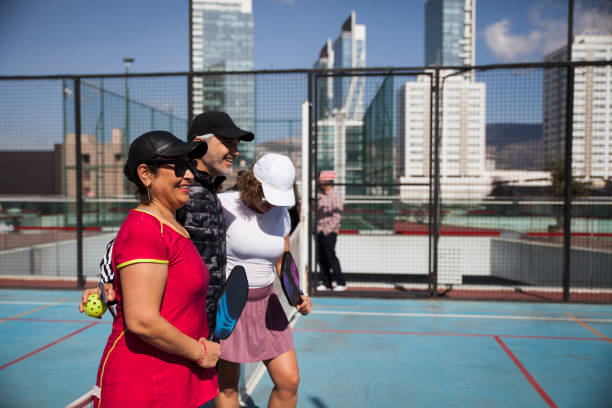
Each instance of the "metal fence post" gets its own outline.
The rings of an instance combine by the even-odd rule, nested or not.
[[[75,147],[76,195],[76,231],[77,253],[77,288],[83,288],[85,283],[83,269],[83,199],[82,176],[81,141],[81,98],[80,77],[74,77],[74,92],[75,128]]]
[[[312,72],[308,72],[308,98],[310,103],[309,116],[309,122],[315,126],[310,126],[309,139],[309,156],[310,167],[309,165],[310,176],[309,180],[315,180],[315,192],[311,191],[312,184],[310,181],[307,187],[310,213],[310,217],[307,223],[309,231],[308,250],[308,257],[310,265],[309,282],[309,289],[311,294],[313,292],[312,288],[316,287],[316,281],[314,281],[314,272],[317,271],[318,261],[318,255],[316,251],[318,243],[314,239],[315,247],[313,250],[313,241],[310,237],[316,236],[316,211],[312,210],[316,208],[316,198],[318,183],[316,176],[317,171],[318,151],[318,120],[317,109],[319,109],[318,102],[318,76]]]
[[[433,146],[433,156],[429,159],[433,162],[433,174],[430,174],[430,214],[429,237],[430,241],[429,264],[429,277],[431,296],[438,297],[438,252],[439,230],[440,198],[440,129],[439,125],[440,119],[440,95],[441,91],[440,82],[440,71],[437,67],[435,70],[435,83],[433,90],[435,93],[433,139],[430,144],[430,150]],[[431,178],[433,175],[433,186],[431,186]],[[430,170],[432,165],[430,163]]]
[[[573,102],[574,80],[574,69],[571,64],[572,58],[573,24],[573,0],[569,0],[567,42],[567,61],[566,100],[565,147],[565,154],[564,217],[563,234],[564,232],[563,245],[563,302],[569,301],[570,289],[571,235],[571,215],[572,205],[571,198],[573,181],[572,170],[573,126]]]

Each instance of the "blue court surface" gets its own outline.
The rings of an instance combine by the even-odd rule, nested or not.
[[[313,297],[314,310],[310,315],[297,317],[292,323],[301,376],[298,407],[331,407],[609,407],[612,394],[612,305],[512,303],[422,300],[393,300]],[[63,407],[92,388],[102,350],[110,330],[111,315],[107,313],[100,321],[78,313],[79,291],[5,290],[0,292],[0,407]],[[252,407],[266,407],[272,384],[266,372],[256,368],[248,371],[246,405]]]

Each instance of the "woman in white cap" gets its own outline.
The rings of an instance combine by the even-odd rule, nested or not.
[[[220,392],[215,401],[216,408],[238,407],[238,388],[240,372],[240,363],[263,362],[267,368],[274,385],[268,402],[268,407],[296,407],[299,381],[298,364],[289,323],[273,287],[275,274],[280,273],[283,252],[289,250],[290,217],[287,209],[295,204],[294,186],[295,169],[290,159],[283,155],[270,153],[261,157],[238,181],[238,190],[218,195],[224,207],[226,227],[227,255],[226,275],[236,264],[245,267],[249,284],[248,301],[231,336],[222,343],[222,352],[219,364],[219,382]],[[303,302],[295,308],[302,314],[308,314],[312,307],[310,298],[302,294]]]

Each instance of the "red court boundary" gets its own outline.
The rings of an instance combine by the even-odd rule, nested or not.
[[[2,277],[0,280],[0,288],[42,288],[65,289],[79,289],[77,283],[77,279],[72,277],[68,277],[64,279],[39,279],[35,278],[31,279],[21,278],[10,278]],[[86,277],[85,288],[90,288],[97,287],[96,283],[86,280],[93,278],[97,283],[98,277]]]
[[[443,236],[500,236],[502,230],[470,227],[458,227],[442,225],[439,232]],[[72,226],[15,226],[15,230],[20,231],[76,231],[78,227]],[[394,228],[393,234],[398,235],[428,235],[429,233],[427,224],[415,224],[420,227],[407,229],[403,227]],[[525,236],[530,237],[564,237],[563,232],[524,232]],[[573,237],[612,237],[612,233],[576,232],[569,234]],[[362,234],[360,230],[354,229],[339,230],[339,234]],[[96,226],[90,227],[83,227],[83,231],[102,231],[102,227]],[[371,234],[366,229],[363,235],[378,235],[376,234]]]
[[[76,231],[78,227],[66,227],[44,226],[16,226],[14,230],[18,230],[45,231]],[[82,229],[85,231],[102,231],[102,227],[83,227]]]
[[[515,364],[523,374],[529,382],[545,401],[549,407],[557,408],[557,406],[554,402],[542,388],[534,378],[529,372],[522,364],[514,354],[498,336],[493,336],[497,342],[508,355]]]
[[[502,341],[499,337],[517,338],[540,339],[568,340],[589,341],[605,341],[601,338],[546,336],[510,335],[477,334],[451,333],[404,332],[400,331],[378,331],[356,330],[322,329],[301,329],[293,328],[293,331],[302,332],[312,332],[370,334],[414,335],[431,336],[449,336],[472,337],[493,337],[502,347],[519,368],[542,397],[546,400],[550,407],[557,407],[548,396]],[[37,349],[1,366],[1,370],[34,355],[63,341],[81,332],[99,324],[104,324],[108,322],[93,322],[65,336]],[[23,321],[33,321],[50,322],[83,323],[82,321],[47,319],[38,319],[17,318],[6,320]]]
[[[512,335],[471,334],[453,333],[436,333],[414,332],[373,331],[349,330],[319,329],[298,329],[294,328],[293,331],[312,332],[345,333],[385,334],[414,335],[452,336],[473,337],[493,337],[523,374],[527,380],[547,404],[550,408],[557,408],[557,406],[547,393],[543,389],[535,379],[501,339],[500,337],[523,338],[549,339],[562,340],[573,340],[604,341],[600,338],[559,337],[551,336],[534,336]]]
[[[83,324],[87,322],[80,320],[58,319],[53,319],[31,318],[23,318],[18,317],[14,318],[0,318],[0,320],[7,321],[16,321],[39,322],[62,323],[72,323]],[[112,321],[99,321],[95,324],[112,324]]]
[[[25,359],[57,344],[81,332],[100,323],[94,322],[67,335],[33,351],[22,356],[10,362],[0,366],[0,371],[16,363]]]
[[[502,230],[483,229],[475,228],[459,228],[446,226],[448,228],[442,228],[439,232],[440,236],[465,236],[500,237]],[[389,229],[388,233],[371,233],[367,230],[362,231],[355,229],[348,229],[340,230],[338,234],[345,235],[406,235],[413,235],[420,236],[431,234],[427,229],[406,229],[398,228],[391,232]],[[601,238],[608,238],[612,237],[612,233],[577,232],[571,232],[569,236],[574,237]],[[564,232],[524,232],[525,237],[538,237],[547,238],[564,236]]]
[[[557,336],[514,335],[508,334],[489,334],[438,332],[417,332],[395,331],[381,331],[359,330],[323,329],[309,329],[293,328],[292,331],[303,332],[341,333],[350,334],[378,334],[401,335],[430,336],[447,336],[470,337],[495,337],[531,339],[569,340],[580,341],[605,341],[607,340],[599,337],[579,337]],[[86,323],[82,320],[43,319],[27,318],[6,318],[5,321],[21,321],[40,322],[63,323]],[[112,321],[99,321],[91,324],[82,330],[98,324],[112,324]]]

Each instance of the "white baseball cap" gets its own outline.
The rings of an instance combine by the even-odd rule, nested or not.
[[[272,205],[290,207],[295,205],[295,197],[293,187],[295,176],[295,168],[289,157],[271,152],[260,157],[254,165],[253,170],[256,179],[262,183],[263,191],[265,199]]]

